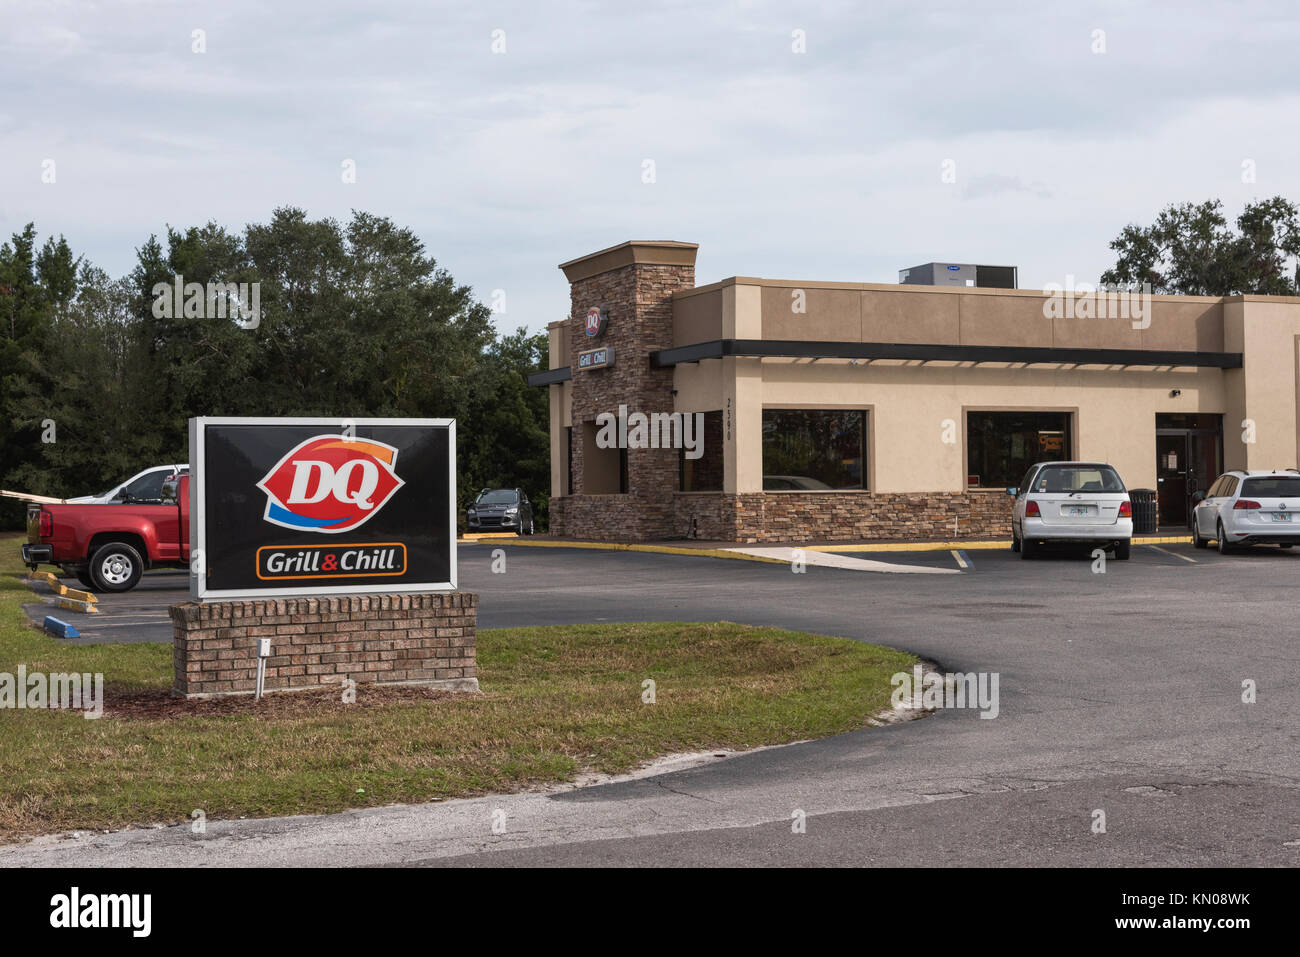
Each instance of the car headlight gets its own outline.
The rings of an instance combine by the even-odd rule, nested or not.
[[[515,507],[510,508],[506,509],[505,514],[508,516],[517,514],[519,508]]]
[[[467,516],[476,516],[477,513],[475,508],[471,507],[467,509]]]

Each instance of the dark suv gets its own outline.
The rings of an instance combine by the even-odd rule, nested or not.
[[[534,530],[534,522],[531,504],[523,490],[517,489],[483,489],[467,509],[466,515],[468,530],[472,533],[499,530],[514,531],[521,535],[532,535]]]

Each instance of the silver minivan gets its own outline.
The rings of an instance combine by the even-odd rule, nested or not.
[[[1133,529],[1131,500],[1115,468],[1105,463],[1053,461],[1034,464],[1028,471],[1019,487],[1007,489],[1015,498],[1012,516],[1013,549],[1025,559],[1032,558],[1041,542],[1070,542],[1094,544],[1113,551],[1116,559],[1129,560]]]

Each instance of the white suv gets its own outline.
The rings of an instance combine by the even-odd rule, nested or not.
[[[1276,544],[1287,549],[1300,542],[1300,472],[1289,470],[1232,470],[1219,477],[1194,508],[1192,521],[1193,543],[1197,548],[1206,548],[1210,539],[1217,541],[1220,553],[1228,553],[1241,545]]]
[[[1129,560],[1133,527],[1131,502],[1123,482],[1113,467],[1107,464],[1083,462],[1043,462],[1031,467],[1018,488],[1008,489],[1008,493],[1016,495],[1012,517],[1013,548],[1026,560],[1036,553],[1040,542],[1075,542],[1095,544],[1107,549],[1113,548],[1116,560]]]

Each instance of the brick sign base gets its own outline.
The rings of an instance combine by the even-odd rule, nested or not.
[[[359,683],[424,685],[458,691],[477,691],[476,664],[477,594],[451,593],[362,595],[338,597],[240,601],[186,602],[169,607],[174,629],[174,694],[194,699],[255,692],[258,639],[270,638],[273,650],[266,663],[265,691],[303,690],[334,686],[349,678]]]

